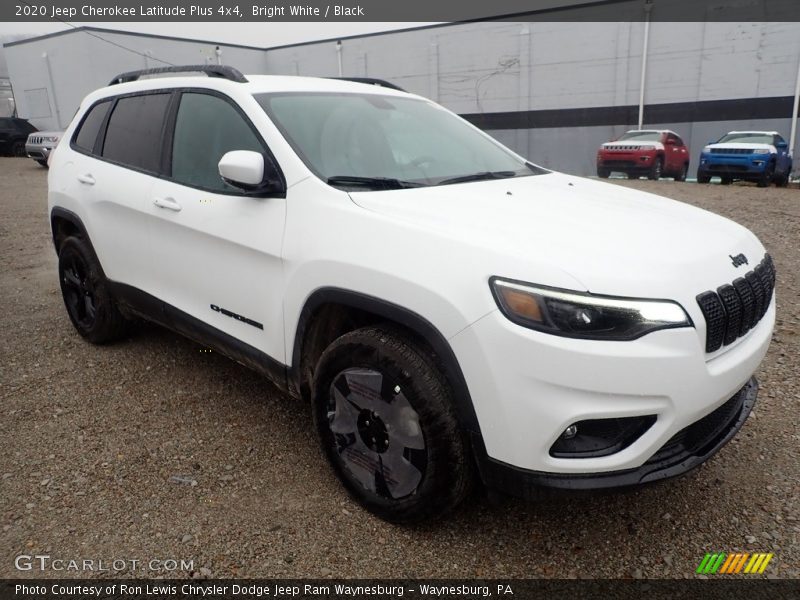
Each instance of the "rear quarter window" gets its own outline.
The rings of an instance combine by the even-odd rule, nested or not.
[[[104,101],[93,106],[88,112],[81,124],[74,138],[74,145],[78,148],[86,152],[93,152],[99,131],[111,103],[110,101]]]
[[[164,129],[166,113],[171,93],[157,93],[119,98],[112,111],[106,131],[102,154],[103,158],[128,166],[151,172],[159,172],[161,157],[162,133]]]

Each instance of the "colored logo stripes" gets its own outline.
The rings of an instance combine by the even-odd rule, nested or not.
[[[774,553],[734,553],[728,554],[722,552],[718,553],[707,553],[696,570],[697,574],[736,574],[740,573],[751,574],[762,574],[773,557]]]

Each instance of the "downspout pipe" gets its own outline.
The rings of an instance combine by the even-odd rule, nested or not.
[[[798,71],[796,79],[796,84],[794,92],[794,96],[793,107],[791,117],[791,125],[789,145],[789,151],[794,160],[795,154],[795,145],[797,140],[798,108],[800,108],[800,60],[798,60]],[[796,173],[800,171],[798,168],[800,166],[793,161]]]
[[[343,77],[342,49],[342,43],[339,39],[336,43],[336,48],[338,68],[338,76]]]
[[[652,0],[645,0],[644,8],[645,12],[644,29],[644,35],[642,55],[641,77],[640,84],[639,106],[638,117],[638,129],[641,130],[643,126],[644,104],[645,87],[647,63],[650,25],[650,16],[652,8]]]
[[[56,89],[49,56],[46,51],[42,53],[42,58],[45,62],[46,67],[51,90],[51,93],[57,127],[57,129],[62,129],[61,116],[57,98]]]

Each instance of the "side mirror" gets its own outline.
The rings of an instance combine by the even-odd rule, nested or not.
[[[776,144],[776,148],[781,149],[787,149],[788,147],[788,143],[785,141],[781,141]]]
[[[256,194],[272,194],[284,192],[284,186],[277,170],[270,160],[265,160],[264,155],[258,152],[242,150],[228,152],[222,156],[218,164],[219,173],[225,182],[244,191]]]

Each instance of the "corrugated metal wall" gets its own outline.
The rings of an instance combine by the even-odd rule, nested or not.
[[[464,24],[387,34],[341,41],[343,75],[386,78],[410,91],[432,98],[460,114],[600,108],[638,105],[645,23],[521,23],[495,22]],[[650,25],[645,105],[793,96],[800,57],[800,23],[673,23],[655,22]],[[492,129],[491,134],[538,164],[578,174],[593,174],[596,147],[637,124],[634,117],[603,125]],[[690,145],[694,161],[705,143],[732,129],[777,129],[789,138],[791,102],[783,117],[762,113],[754,103],[752,118],[695,121],[675,119],[649,123],[645,108],[645,127],[674,128]],[[336,41],[330,41],[268,50],[267,67],[270,73],[332,76],[338,74]]]
[[[216,44],[210,43],[118,33],[77,30],[60,35],[51,36],[6,46],[6,59],[15,95],[19,115],[29,118],[39,129],[63,129],[70,121],[84,96],[90,91],[106,85],[116,75],[125,71],[168,65],[158,59],[174,64],[200,64],[216,62]],[[266,71],[264,50],[221,45],[221,59],[224,63],[236,65],[245,72],[262,73]]]
[[[636,126],[645,23],[546,23],[484,22],[418,29],[341,40],[340,52],[335,40],[263,50],[222,46],[222,63],[234,65],[244,72],[330,76],[338,76],[340,59],[344,76],[369,76],[391,80],[408,90],[433,99],[481,125],[484,115],[490,133],[536,163],[576,174],[593,174],[595,151],[600,144]],[[791,103],[800,60],[800,23],[651,23],[650,28],[645,95],[645,126],[673,128],[688,141],[695,162],[703,145],[731,129],[777,129],[789,138]],[[28,116],[42,129],[66,126],[82,97],[121,71],[162,64],[99,40],[83,30],[9,46],[6,53],[20,115]],[[96,33],[110,42],[177,64],[215,62],[214,44],[118,33]],[[675,109],[658,113],[653,104]],[[661,122],[647,116],[665,114]]]

